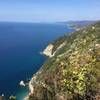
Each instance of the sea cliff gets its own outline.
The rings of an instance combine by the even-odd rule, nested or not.
[[[50,44],[44,49],[43,54],[47,56],[52,57],[54,56],[52,51],[54,46],[53,44]]]
[[[57,47],[55,48],[57,49],[53,50],[55,46],[54,44],[50,44],[44,49],[43,54],[49,57],[51,57],[55,56],[56,53],[66,44],[66,40]]]
[[[100,22],[98,22],[92,25],[89,25],[86,27],[67,36],[62,37],[51,44],[44,50],[44,54],[51,57],[47,59],[47,60],[43,65],[39,71],[34,75],[29,83],[29,86],[30,92],[28,96],[27,100],[99,100],[100,96]]]

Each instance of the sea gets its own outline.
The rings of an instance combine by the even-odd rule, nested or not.
[[[68,29],[67,25],[66,24],[52,23],[30,23],[4,22],[0,22],[0,95],[4,94],[6,98],[10,96],[10,95],[14,95],[16,96],[18,100],[23,100],[23,99],[29,92],[28,87],[21,87],[19,84],[21,80],[26,81],[30,80],[33,74],[35,74],[41,67],[44,62],[47,58],[39,53],[44,50],[47,45],[56,39],[61,36],[66,35],[71,32],[75,30],[73,29]]]

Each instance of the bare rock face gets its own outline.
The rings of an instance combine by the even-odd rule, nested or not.
[[[52,51],[54,46],[51,44],[49,44],[45,49],[43,52],[44,55],[51,57],[53,56]]]

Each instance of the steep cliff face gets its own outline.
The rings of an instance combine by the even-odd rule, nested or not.
[[[63,36],[65,37],[61,39],[57,41],[56,41],[55,45],[53,44],[52,48],[53,50],[55,47],[54,53],[59,47],[59,49],[55,54],[54,56],[50,58],[45,62],[41,68],[33,77],[30,83],[31,84],[30,87],[31,91],[28,97],[28,100],[99,100],[100,96],[100,22],[97,22],[96,24],[88,26],[85,28],[80,30],[73,33],[69,36]],[[61,47],[62,43],[64,43],[63,46],[62,45]],[[58,42],[61,41],[62,41],[63,42]]]
[[[66,45],[66,40],[62,42],[56,47],[56,48],[55,50],[55,45],[53,44],[49,44],[45,49],[43,52],[43,54],[51,58],[51,57],[55,56],[55,55],[60,49]]]
[[[45,49],[43,52],[43,54],[47,56],[52,57],[54,56],[52,51],[53,51],[54,44],[53,46],[53,44],[49,44]]]

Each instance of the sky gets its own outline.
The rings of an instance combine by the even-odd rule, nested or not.
[[[0,21],[8,21],[15,22],[13,21],[20,22],[57,22],[64,21],[75,20],[73,21],[80,20],[99,20],[100,18],[100,0],[0,0]]]

